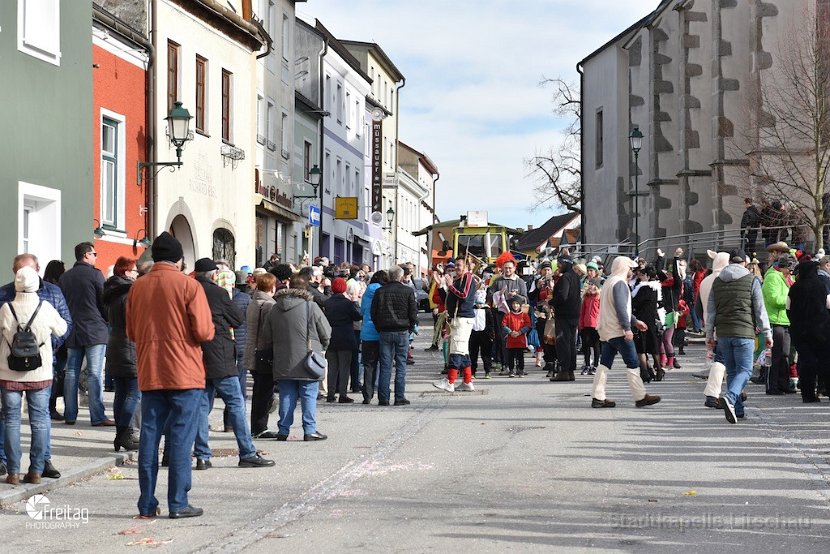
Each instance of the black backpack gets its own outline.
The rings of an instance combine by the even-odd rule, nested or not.
[[[11,370],[18,371],[29,371],[42,367],[42,360],[39,350],[43,343],[38,344],[37,339],[31,329],[31,325],[39,310],[43,301],[40,300],[36,309],[29,320],[25,328],[21,327],[14,309],[10,302],[8,305],[14,318],[18,325],[17,331],[13,337],[10,347],[10,353],[8,357],[8,365]]]

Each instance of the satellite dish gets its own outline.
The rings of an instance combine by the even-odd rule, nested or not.
[[[370,220],[376,225],[381,225],[383,221],[383,217],[382,213],[378,211],[374,211],[370,216]]]
[[[380,120],[384,119],[384,112],[381,108],[377,108],[377,107],[372,109],[371,114],[373,120]]]

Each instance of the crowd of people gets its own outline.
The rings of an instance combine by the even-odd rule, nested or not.
[[[404,406],[410,403],[406,396],[406,368],[415,362],[412,343],[419,331],[415,268],[407,263],[372,272],[368,265],[332,264],[323,257],[302,268],[282,263],[274,255],[265,268],[232,270],[224,260],[197,259],[192,272],[184,273],[182,246],[176,238],[164,232],[152,243],[150,260],[118,258],[107,280],[97,267],[94,243],[76,245],[74,266],[67,271],[57,259],[48,264],[41,279],[37,256],[25,252],[13,260],[14,281],[0,288],[0,389],[2,401],[0,472],[12,486],[21,481],[21,406],[25,392],[31,430],[30,463],[22,481],[30,483],[61,476],[51,461],[51,421],[75,426],[79,416],[79,384],[85,359],[90,425],[114,428],[113,449],[139,450],[139,518],[154,518],[160,513],[155,491],[159,465],[169,467],[168,500],[169,518],[201,516],[202,512],[188,503],[192,471],[212,468],[209,418],[217,395],[224,403],[222,430],[235,433],[241,468],[267,468],[276,463],[261,456],[253,441],[289,441],[297,402],[301,409],[304,442],[327,439],[317,428],[317,401],[353,404],[352,394],[361,394],[363,404]],[[489,266],[476,259],[452,259],[436,264],[422,282],[434,318],[430,350],[442,352],[444,369],[434,387],[450,393],[475,391],[475,379],[524,377],[526,357],[554,383],[575,381],[582,355],[581,375],[592,379],[592,408],[614,408],[605,391],[607,375],[619,353],[636,408],[657,404],[661,398],[646,391],[646,383],[663,381],[684,353],[686,328],[706,339],[711,365],[704,394],[706,407],[722,409],[731,424],[744,417],[745,385],[750,379],[764,383],[769,396],[800,392],[804,403],[812,403],[828,392],[823,367],[830,330],[830,256],[805,254],[780,241],[769,245],[765,263],[738,251],[709,253],[708,259],[687,259],[679,247],[670,259],[658,249],[654,259],[615,257],[607,269],[599,257],[577,261],[564,250],[555,260],[517,261],[508,251]],[[107,417],[103,394],[106,380],[113,380],[113,420]],[[252,378],[249,420],[246,411],[249,372]],[[64,413],[57,410],[57,397],[64,397]],[[273,412],[278,416],[276,428],[268,427]]]

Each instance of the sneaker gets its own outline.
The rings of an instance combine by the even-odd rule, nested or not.
[[[586,375],[589,373],[590,369],[590,367],[586,365],[587,366],[583,366],[581,373],[581,375]]]
[[[729,423],[733,424],[737,423],[737,416],[734,405],[726,396],[721,396],[721,402],[724,412],[726,419]]]
[[[269,467],[275,465],[275,461],[264,458],[258,454],[256,454],[253,456],[241,459],[238,464],[238,467],[250,468]]]
[[[486,372],[484,376],[483,375],[483,379],[487,379],[487,380],[491,379],[491,376],[489,372]]]
[[[471,381],[470,383],[460,383],[457,388],[456,390],[461,391],[471,392],[475,391],[475,389],[474,385]]]
[[[499,370],[499,375],[502,376],[508,375],[508,371],[506,370],[501,370],[500,372]]]
[[[711,396],[706,396],[706,399],[704,404],[706,407],[713,408],[720,408],[722,407],[720,403],[718,398]]]
[[[659,396],[646,394],[644,398],[635,402],[635,406],[639,408],[651,405],[658,403],[661,399]]]
[[[592,398],[591,408],[614,408],[616,404],[612,401],[605,399],[606,400],[601,400],[594,398]]]
[[[448,379],[444,378],[444,379],[432,383],[434,387],[448,392],[455,392],[455,383],[449,383]]]
[[[596,375],[597,369],[595,366],[591,366],[588,374],[592,376],[595,375]]]
[[[508,376],[509,378],[513,378],[517,376],[516,375],[515,372],[509,372]]]

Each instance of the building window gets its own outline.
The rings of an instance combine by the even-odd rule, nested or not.
[[[231,106],[232,98],[232,73],[224,69],[222,71],[222,139],[227,142],[232,142],[232,110]]]
[[[352,196],[351,191],[352,187],[351,180],[351,166],[348,162],[345,165],[345,180],[344,189],[346,196]]]
[[[312,164],[312,145],[309,141],[304,141],[303,160],[304,182],[310,182],[310,171]]]
[[[257,112],[256,116],[257,142],[260,144],[265,144],[265,136],[263,132],[263,108],[264,98],[261,94],[257,94],[257,103],[256,108]]]
[[[323,96],[325,105],[324,108],[325,111],[331,111],[331,105],[328,94],[329,96],[331,89],[331,77],[328,75],[326,75],[325,82],[325,87],[323,91]]]
[[[360,107],[360,101],[356,100],[354,105],[355,121],[355,127],[356,137],[359,139],[361,136],[361,130],[362,126],[360,120],[360,116],[361,112]]]
[[[59,0],[18,0],[18,50],[44,61],[59,66],[61,57],[60,46],[60,5]]]
[[[276,11],[274,2],[271,0],[269,0],[268,5],[268,17],[267,22],[269,35],[272,37],[276,34]]]
[[[347,89],[345,96],[345,104],[347,113],[346,114],[346,129],[350,129],[352,124],[352,120],[353,118],[351,110],[351,94]]]
[[[206,113],[207,89],[207,60],[197,55],[196,58],[196,107],[195,120],[196,130],[207,133],[205,111]]]
[[[101,152],[101,204],[100,221],[102,226],[116,228],[118,223],[117,216],[118,190],[118,122],[105,116],[102,121]]]
[[[61,235],[62,221],[61,190],[23,182],[18,182],[18,231],[17,252],[36,252],[41,259],[61,259],[61,249],[62,239]]]
[[[330,160],[330,153],[326,151],[325,155],[325,159],[324,168],[321,169],[324,171],[328,168],[331,167]],[[330,194],[329,182],[325,183],[324,189],[326,193],[326,194]],[[333,176],[332,174],[329,179],[332,180]]]
[[[603,165],[604,132],[603,111],[604,110],[600,109],[596,112],[596,128],[595,132],[596,136],[596,147],[595,156],[596,168],[601,168]]]
[[[179,59],[180,47],[177,43],[168,40],[167,51],[167,109],[168,113],[172,109],[174,104],[179,98]]]
[[[342,85],[338,82],[336,90],[336,98],[335,98],[337,114],[337,123],[342,125],[343,115],[343,94]]]
[[[342,179],[343,181],[342,164],[342,159],[337,159],[336,163],[335,186],[336,193],[339,194],[343,191],[343,186]]]
[[[276,146],[274,141],[275,137],[275,132],[274,128],[275,124],[274,115],[274,105],[270,100],[267,104],[266,119],[266,132],[267,146],[271,151],[275,150]]]
[[[288,114],[282,111],[281,120],[281,154],[284,159],[289,159],[289,133]]]
[[[289,17],[283,13],[282,28],[282,54],[283,60],[288,61],[289,57],[289,52],[291,44],[290,37],[290,32]]]

